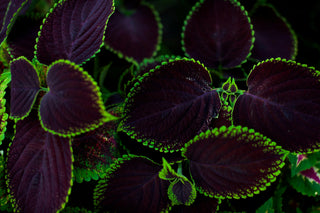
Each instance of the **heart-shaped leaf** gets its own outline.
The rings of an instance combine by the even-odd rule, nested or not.
[[[40,110],[41,124],[43,125],[44,129],[54,134],[65,136],[77,135],[94,129],[101,125],[105,122],[116,119],[116,117],[106,112],[102,101],[101,94],[98,87],[89,74],[86,72],[79,66],[69,61],[59,60],[49,66],[47,76],[47,84],[49,88],[49,92],[44,95],[40,103]]]
[[[162,26],[160,22],[160,17],[156,10],[148,4],[144,3],[134,9],[133,12],[129,14],[125,14],[118,10],[115,10],[115,12],[110,19],[106,33],[106,37],[105,41],[107,48],[117,53],[120,57],[124,57],[130,61],[135,61],[139,63],[145,58],[149,58],[155,55],[156,52],[159,48],[159,44],[161,40],[161,32]]]
[[[238,1],[234,0],[200,0],[192,9],[184,23],[182,37],[182,42],[183,48],[187,55],[198,60],[211,68],[231,68],[239,65],[244,62],[249,55],[254,41],[252,26],[248,17],[248,14]]]
[[[269,139],[251,129],[240,127],[231,126],[227,128],[224,126],[210,130],[197,136],[186,145],[182,153],[190,162],[190,169],[191,175],[199,191],[205,195],[224,198],[244,198],[258,193],[262,190],[265,190],[276,178],[284,164],[282,157],[282,149]]]
[[[30,2],[30,0],[2,0],[0,4],[0,46],[7,36],[8,32],[8,28],[9,30],[11,26],[13,22],[13,21],[17,16],[19,12],[27,2]]]
[[[105,179],[101,180],[95,190],[94,195],[95,205],[99,207],[101,211],[120,212],[131,212],[133,211],[138,213],[147,212],[160,212],[168,209],[171,202],[168,197],[167,192],[170,182],[162,179],[158,175],[162,168],[161,165],[156,164],[147,158],[135,156],[125,156],[119,159],[108,171]]]
[[[40,62],[48,65],[59,59],[67,59],[76,63],[76,64],[80,64],[92,57],[100,48],[103,44],[104,34],[109,17],[114,12],[113,0],[89,0],[60,0],[50,11],[44,21],[39,33],[40,33],[39,37],[37,38],[36,51],[35,55]]]
[[[206,68],[199,63],[189,59],[178,59],[159,66],[142,76],[135,84],[128,95],[125,103],[124,116],[119,128],[119,130],[123,131],[143,144],[161,151],[168,152],[176,151],[183,147],[185,143],[195,136],[199,131],[208,129],[211,119],[216,116],[220,108],[220,101],[218,93],[210,88],[211,78]]]
[[[27,116],[31,110],[32,107],[40,90],[40,85],[39,81],[40,81],[36,70],[32,63],[23,56],[13,60],[10,65],[11,75],[11,89],[10,112],[10,116],[15,119],[21,119]]]
[[[254,27],[255,35],[255,41],[254,46],[252,52],[252,57],[259,60],[264,60],[270,58],[274,58],[279,57],[287,59],[294,59],[297,53],[297,39],[293,31],[290,26],[282,16],[272,7],[268,5],[263,5],[255,9],[253,14],[250,16]]]
[[[70,188],[72,183],[72,157],[70,139],[57,136],[43,130],[41,126],[36,113],[32,113],[25,119],[17,122],[16,127],[16,132],[15,137],[9,149],[7,167],[8,175],[8,183],[10,191],[14,199],[16,206],[16,210],[27,213],[32,212],[55,212],[63,207],[67,201],[67,197],[70,192]]]
[[[246,126],[260,132],[275,141],[284,148],[293,152],[307,152],[320,147],[320,86],[319,77],[320,73],[313,68],[291,61],[282,60],[278,58],[264,61],[260,63],[252,69],[247,81],[248,91],[239,97],[236,102],[233,113],[234,123],[238,125]]]

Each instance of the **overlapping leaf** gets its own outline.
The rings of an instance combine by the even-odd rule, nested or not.
[[[117,118],[106,112],[101,98],[101,94],[98,87],[89,74],[85,72],[82,68],[68,61],[62,60],[58,60],[48,68],[47,80],[47,84],[49,88],[49,92],[44,95],[40,103],[40,112],[41,122],[44,128],[52,133],[64,136],[77,135],[94,129],[106,122]]]
[[[95,205],[98,206],[101,211],[120,212],[131,212],[133,211],[138,213],[147,212],[160,212],[168,209],[171,202],[170,201],[167,194],[167,190],[169,185],[169,181],[163,180],[159,177],[159,173],[162,168],[161,165],[156,164],[147,158],[135,156],[125,156],[113,165],[111,169],[107,173],[107,177],[99,182],[99,183],[95,190],[94,195]]]
[[[249,128],[253,128],[275,141],[284,148],[293,152],[307,152],[320,147],[320,93],[319,72],[313,68],[295,62],[278,59],[271,59],[260,63],[253,68],[248,78],[248,91],[239,97],[235,104],[233,115],[234,121],[236,125],[248,126]]]
[[[36,70],[32,63],[23,56],[13,60],[10,65],[11,75],[11,88],[10,115],[12,118],[19,119],[26,117],[29,113],[35,101],[37,95],[40,90],[39,78]]]
[[[183,150],[183,154],[190,162],[190,169],[191,175],[199,191],[206,195],[210,196],[226,198],[244,198],[258,193],[266,188],[273,181],[280,172],[280,168],[284,165],[281,152],[281,148],[269,139],[251,129],[246,128],[231,126],[227,128],[223,126],[210,131],[210,130],[197,136],[187,144]]]
[[[185,22],[183,29],[182,40],[183,48],[188,56],[200,61],[210,68],[217,68],[221,67],[226,68],[231,68],[239,65],[244,62],[250,53],[254,39],[252,27],[246,11],[236,0],[200,0],[191,11]]]
[[[13,21],[14,18],[16,18],[19,12],[22,8],[27,2],[30,2],[30,0],[2,0],[0,6],[0,46],[7,36],[8,32],[8,30]]]
[[[70,191],[72,180],[72,155],[70,142],[68,138],[61,138],[43,130],[41,126],[36,113],[32,113],[26,118],[18,122],[16,126],[16,133],[8,154],[8,161],[7,165],[8,175],[8,185],[15,202],[17,210],[28,213],[35,212],[55,212],[63,207],[67,201],[67,197]]]
[[[100,48],[103,43],[106,26],[108,20],[114,9],[113,0],[93,0],[89,1],[85,0],[60,0],[48,14],[40,30],[40,35],[37,40],[36,51],[36,57],[40,62],[48,65],[59,59],[67,59],[76,63],[77,64],[81,64],[95,54]]]
[[[201,130],[206,130],[212,118],[216,116],[220,108],[220,101],[218,93],[210,88],[211,79],[206,69],[200,64],[193,60],[179,59],[162,65],[143,75],[131,90],[126,99],[124,111],[125,115],[120,125],[120,130],[124,131],[129,135],[146,145],[165,152],[179,150],[185,143],[196,135]]]
[[[260,6],[254,10],[254,13],[250,16],[254,27],[255,33],[255,40],[254,47],[252,51],[252,57],[256,59],[263,60],[270,58],[280,57],[287,59],[294,59],[297,53],[297,39],[293,31],[290,26],[285,20],[274,8],[270,6],[264,5],[265,6]]]
[[[126,58],[129,60],[133,60],[139,63],[145,58],[149,58],[153,56],[156,52],[161,39],[161,30],[162,26],[160,22],[158,13],[150,5],[142,4],[133,10],[132,14],[125,14],[121,13],[121,10],[115,10],[115,12],[110,19],[106,33],[106,37],[105,42],[108,48],[120,54],[118,55]]]

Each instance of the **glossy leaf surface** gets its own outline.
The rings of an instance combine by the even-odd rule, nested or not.
[[[145,4],[142,4],[134,9],[130,14],[122,14],[120,10],[115,10],[115,13],[111,16],[106,33],[106,37],[105,42],[108,48],[116,52],[121,56],[139,63],[145,58],[149,58],[153,56],[157,50],[160,42],[161,36],[161,26],[158,13],[150,6]]]
[[[113,0],[93,0],[89,1],[83,0],[60,0],[50,12],[45,19],[40,31],[40,35],[37,40],[36,51],[36,57],[40,62],[48,65],[59,59],[67,59],[76,63],[77,64],[81,64],[95,54],[100,48],[103,43],[106,26],[109,17],[113,12],[114,8],[113,4]]]
[[[182,40],[183,48],[187,55],[203,63],[208,67],[213,68],[217,68],[221,66],[223,68],[231,68],[239,65],[244,61],[245,61],[251,50],[253,42],[253,30],[247,13],[237,0],[200,0],[193,8],[186,20],[183,29]]]
[[[278,59],[271,59],[263,62],[254,67],[248,78],[248,91],[239,97],[235,104],[233,115],[234,121],[236,125],[248,126],[249,128],[253,128],[275,141],[284,148],[293,152],[307,152],[320,147],[320,112],[320,91],[319,72],[313,68],[302,65],[295,62]]]
[[[216,116],[220,108],[220,101],[218,93],[210,88],[211,79],[206,69],[200,64],[192,60],[180,59],[166,63],[143,75],[131,90],[126,99],[124,111],[125,115],[121,124],[120,129],[132,137],[140,141],[149,146],[161,151],[170,151],[179,150],[185,143],[196,135],[201,130],[207,129],[212,117]]]
[[[22,121],[18,121],[16,128],[16,132],[15,137],[9,150],[7,167],[8,173],[8,182],[10,191],[13,196],[16,208],[22,212],[55,212],[63,207],[67,200],[72,181],[72,156],[69,138],[61,138],[43,130],[35,112]]]
[[[259,60],[264,60],[270,58],[274,58],[279,57],[287,59],[294,59],[296,55],[297,51],[297,41],[296,37],[289,24],[285,20],[273,7],[269,6],[259,6],[250,17],[251,17],[252,23],[254,27],[255,35],[255,41],[254,46],[252,52],[252,57]]]
[[[147,212],[161,212],[162,210],[166,210],[171,202],[168,197],[167,190],[170,182],[159,178],[159,173],[162,168],[161,166],[156,164],[147,158],[143,157],[132,156],[130,157],[125,157],[116,162],[107,173],[107,177],[99,182],[95,190],[94,195],[95,205],[99,207],[101,211],[120,212],[132,212],[133,210],[138,213]]]
[[[49,92],[45,94],[40,103],[40,112],[41,122],[44,128],[52,133],[64,136],[80,134],[94,129],[106,122],[115,119],[115,117],[106,112],[101,98],[101,94],[98,87],[89,74],[80,67],[68,61],[60,60],[54,63],[48,68],[47,79],[47,84],[49,88]]]
[[[284,164],[282,159],[281,148],[269,139],[251,129],[246,128],[231,126],[227,128],[223,126],[199,135],[189,142],[183,150],[183,154],[190,162],[190,169],[191,175],[199,191],[205,195],[212,196],[219,198],[244,198],[258,193],[263,190],[274,181],[276,176],[280,173],[280,169]]]
[[[30,0],[2,0],[0,6],[0,45],[4,41],[8,33],[8,29],[9,29],[11,24],[12,24],[13,19],[17,16],[20,9],[29,1],[30,3]]]
[[[29,60],[24,57],[19,57],[11,62],[10,66],[11,74],[11,87],[10,116],[16,119],[20,119],[28,115],[35,101],[37,95],[40,89],[39,77],[35,68]]]

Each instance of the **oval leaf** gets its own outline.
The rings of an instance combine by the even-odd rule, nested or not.
[[[189,206],[193,203],[196,198],[196,189],[194,185],[188,179],[184,177],[185,178],[177,178],[173,181],[170,184],[168,190],[168,196],[172,202],[173,205],[185,205]]]
[[[244,198],[258,193],[275,180],[284,164],[281,153],[281,148],[269,139],[251,129],[246,128],[231,126],[227,128],[224,126],[210,131],[210,130],[197,136],[187,144],[183,150],[183,155],[190,160],[190,169],[191,175],[199,191],[205,195],[224,198]]]
[[[279,57],[287,59],[294,59],[297,53],[297,39],[293,31],[290,26],[285,20],[274,8],[270,6],[265,5],[257,7],[254,12],[251,16],[250,15],[255,32],[255,41],[254,46],[252,52],[252,57],[259,60],[266,60],[264,59]]]
[[[313,68],[291,61],[282,60],[278,58],[264,61],[255,66],[248,77],[248,91],[239,97],[235,104],[233,113],[234,123],[237,125],[247,126],[260,132],[275,141],[284,148],[293,152],[307,152],[320,147],[320,91],[319,72]]]
[[[11,89],[10,112],[10,116],[15,119],[22,119],[28,115],[36,99],[36,97],[40,90],[40,85],[39,81],[40,81],[36,70],[32,63],[23,56],[13,60],[10,65],[11,75]]]
[[[67,59],[79,65],[94,55],[100,48],[103,43],[104,38],[104,34],[109,17],[114,12],[113,0],[88,0],[60,0],[48,14],[42,25],[37,39],[36,50],[36,57],[41,63],[49,65],[56,60],[61,59]]]
[[[7,167],[8,173],[8,182],[10,191],[13,196],[17,210],[23,212],[55,212],[63,207],[67,200],[72,181],[72,160],[71,145],[68,138],[61,138],[43,130],[36,114],[34,113],[23,120],[17,122],[15,137],[9,150]]]
[[[201,130],[207,130],[212,117],[216,116],[220,108],[220,101],[218,93],[210,88],[211,79],[207,70],[203,65],[192,60],[180,59],[181,60],[172,61],[159,66],[147,73],[143,75],[131,90],[126,99],[124,111],[125,115],[120,125],[119,129],[141,142],[160,151],[176,151],[183,147],[185,143],[195,136]]]
[[[149,58],[155,55],[161,40],[161,32],[162,26],[160,22],[160,18],[158,13],[151,6],[146,4],[143,4],[133,10],[132,14],[123,14],[117,9],[110,19],[106,33],[106,37],[105,42],[108,48],[116,52],[119,56],[124,57],[129,60],[133,60],[139,63],[145,58]]]
[[[245,61],[249,54],[254,40],[252,26],[248,17],[248,14],[238,1],[232,0],[200,0],[193,8],[185,21],[183,29],[182,40],[183,48],[187,55],[200,61],[210,68],[217,68],[221,67],[226,68],[231,68],[239,65]]]
[[[49,88],[49,92],[45,94],[40,103],[40,112],[41,122],[45,130],[63,136],[77,135],[94,129],[106,122],[117,118],[106,112],[102,101],[101,94],[98,87],[89,74],[80,67],[68,61],[58,60],[48,68],[47,79],[47,84]]]
[[[162,168],[161,166],[144,157],[132,156],[126,156],[122,159],[119,159],[111,168],[107,173],[107,177],[99,182],[95,190],[94,195],[95,205],[99,207],[101,211],[120,212],[132,212],[133,210],[138,213],[151,212],[160,212],[164,210],[167,210],[171,202],[167,196],[167,192],[170,182],[163,180],[159,177],[159,173]]]

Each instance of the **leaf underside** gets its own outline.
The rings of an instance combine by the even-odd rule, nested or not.
[[[95,54],[100,48],[103,43],[105,29],[108,20],[114,9],[113,0],[93,0],[89,1],[83,0],[62,0],[49,12],[40,30],[40,35],[37,40],[36,51],[36,58],[42,63],[48,65],[59,59],[67,59],[76,63],[77,64],[81,64]]]
[[[190,162],[190,169],[191,175],[199,191],[207,196],[221,198],[244,198],[258,193],[263,190],[274,181],[284,164],[282,158],[281,151],[281,147],[276,146],[274,142],[262,135],[246,128],[231,126],[227,128],[223,126],[199,135],[189,142],[183,150],[183,154]]]
[[[68,61],[60,60],[52,64],[48,69],[47,80],[47,84],[49,88],[49,92],[44,95],[40,103],[40,115],[42,124],[45,129],[52,132],[52,133],[64,136],[80,134],[94,129],[103,124],[103,122],[114,119],[114,117],[106,112],[103,105],[99,89],[91,77],[80,67]]]
[[[133,211],[138,213],[149,212],[159,212],[168,209],[170,202],[167,193],[169,182],[161,179],[158,174],[162,168],[161,166],[144,157],[132,156],[130,157],[124,157],[124,159],[120,159],[109,171],[108,169],[107,177],[99,182],[95,190],[94,195],[95,205],[99,207],[101,211],[120,212],[131,212]]]
[[[247,126],[256,130],[275,141],[284,148],[293,152],[309,152],[320,147],[320,93],[319,72],[310,67],[291,61],[287,61],[279,59],[271,59],[260,63],[253,68],[248,78],[248,91],[239,97],[235,104],[233,113],[234,123],[237,125]]]
[[[127,58],[131,58],[138,62],[138,63],[142,62],[144,58],[149,58],[153,56],[157,50],[161,35],[160,32],[161,28],[160,24],[158,20],[159,18],[157,13],[154,9],[147,5],[143,4],[136,8],[135,7],[133,14],[129,15],[123,14],[116,9],[115,12],[111,17],[106,32],[105,44],[114,51]]]
[[[10,191],[13,196],[16,208],[22,212],[55,212],[63,207],[67,200],[72,181],[72,155],[70,142],[68,138],[61,138],[43,130],[41,126],[36,113],[33,113],[26,118],[20,121],[16,125],[16,132],[15,137],[9,150],[7,167],[8,173],[8,183]]]
[[[137,82],[128,95],[125,104],[124,113],[125,115],[120,125],[120,129],[144,144],[161,151],[176,151],[183,147],[185,143],[195,136],[199,131],[207,129],[212,117],[216,116],[220,108],[220,101],[218,93],[210,88],[211,79],[206,69],[200,64],[192,60],[182,59],[164,64],[147,73]]]
[[[253,43],[253,33],[252,26],[248,17],[247,13],[241,5],[237,1],[231,0],[202,0],[195,5],[186,20],[183,29],[182,39],[183,47],[187,55],[200,61],[210,68],[216,68],[220,67],[225,68],[231,68],[239,65],[245,61],[249,54]]]
[[[270,58],[274,58],[279,57],[287,59],[294,59],[296,54],[297,42],[294,34],[290,27],[287,23],[276,11],[273,7],[267,6],[259,6],[255,11],[251,17],[252,23],[254,27],[255,33],[255,41],[254,46],[252,52],[252,57],[259,60],[264,60]]]
[[[11,87],[10,116],[14,118],[19,119],[24,117],[28,115],[35,101],[37,95],[40,89],[39,77],[33,65],[29,60],[22,56],[12,61],[10,65],[11,75]]]

